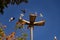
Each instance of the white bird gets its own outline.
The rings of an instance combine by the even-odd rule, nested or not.
[[[13,17],[12,16],[9,20],[10,23],[12,21],[16,18]]]
[[[20,14],[20,15],[19,19],[23,19],[22,18],[24,15],[25,14]]]
[[[56,36],[54,36],[54,40],[57,40]]]
[[[25,14],[21,14],[22,18],[24,15]]]
[[[40,13],[40,17],[43,17],[43,15],[44,14]]]

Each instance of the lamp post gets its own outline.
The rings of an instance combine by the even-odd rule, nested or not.
[[[35,21],[37,14],[30,14],[29,18],[30,16],[30,20],[28,21],[25,20],[20,17],[19,21],[18,22],[23,25],[25,24],[26,25],[27,24],[28,25],[28,29],[30,29],[30,40],[33,40],[33,32],[34,26],[44,26],[45,22],[45,20],[43,20],[36,22]]]
[[[33,40],[33,27],[30,27],[30,40]]]

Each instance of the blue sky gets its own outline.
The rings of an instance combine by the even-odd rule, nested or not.
[[[42,27],[38,26],[34,26],[34,40],[53,40],[54,36],[56,35],[58,40],[60,40],[60,0],[29,0],[29,3],[28,4],[22,3],[19,5],[15,5],[17,4],[13,5],[9,4],[8,6],[10,7],[4,9],[4,15],[1,15],[0,13],[0,22],[3,24],[7,25],[7,29],[6,27],[5,32],[8,36],[12,31],[13,33],[15,25],[18,20],[19,17],[22,12],[21,13],[20,9],[24,9],[24,7],[27,11],[24,17],[23,18],[27,20],[29,20],[29,15],[30,13],[34,13],[37,12],[37,16],[38,15],[36,19],[36,21],[38,21],[42,19],[42,17],[41,19],[39,14],[42,12],[42,13],[44,17],[43,17],[46,21],[45,26],[40,26]],[[15,17],[15,20],[13,22],[9,22],[9,18],[11,17]],[[26,30],[28,34],[29,36],[30,34],[30,33],[29,29],[26,29]],[[21,34],[18,34],[21,32],[19,31],[18,30],[16,34],[17,36]],[[28,36],[27,40],[30,40],[30,37]],[[26,24],[25,27],[27,26]]]

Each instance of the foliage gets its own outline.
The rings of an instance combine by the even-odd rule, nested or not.
[[[8,4],[10,4],[14,5],[16,3],[18,5],[22,3],[23,2],[28,3],[28,0],[0,0],[0,12],[3,16],[4,11],[3,13],[3,10],[5,7],[8,8]]]
[[[14,40],[26,40],[27,39],[27,37],[28,36],[27,33],[26,34],[24,30],[20,30],[21,33],[22,33],[21,37],[16,37],[15,39],[13,39],[15,37],[16,32],[13,32],[7,36],[5,33],[5,32],[4,32],[5,30],[2,28],[4,26],[2,25],[2,27],[0,27],[0,40],[12,40],[12,39]],[[23,29],[23,27],[20,26],[20,23],[19,26],[17,25],[18,28],[17,29],[19,29],[19,27],[22,27],[20,29]],[[1,25],[0,25],[1,26]],[[22,32],[21,31],[22,31]]]
[[[20,37],[18,38],[16,39],[18,40],[23,40],[25,39]]]
[[[23,32],[22,36],[14,39],[16,32],[12,32],[11,34],[7,35],[6,35],[4,31],[6,31],[3,29],[7,27],[5,25],[3,26],[2,24],[2,28],[0,23],[0,25],[0,40],[13,40],[11,39],[16,40],[16,39],[19,40],[26,40],[27,36],[28,36],[27,33],[25,33]],[[14,5],[14,4],[18,5],[22,3],[23,2],[28,3],[28,0],[0,0],[0,14],[2,14],[3,16],[4,12],[5,11],[3,11],[6,6],[7,9],[9,4]],[[25,25],[20,24],[16,24],[16,27],[14,28],[19,29],[23,29],[23,26]],[[26,12],[24,11],[23,11],[24,13]]]

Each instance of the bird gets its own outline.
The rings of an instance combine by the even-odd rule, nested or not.
[[[22,13],[24,13],[25,15],[26,11],[25,9],[21,9]]]
[[[40,13],[40,17],[43,17],[43,15],[44,14]]]
[[[25,16],[23,15],[25,14],[20,14],[21,17]]]
[[[13,22],[11,21],[15,20],[15,17],[11,17],[9,20],[9,22]]]
[[[54,36],[54,40],[57,40],[56,36]]]

